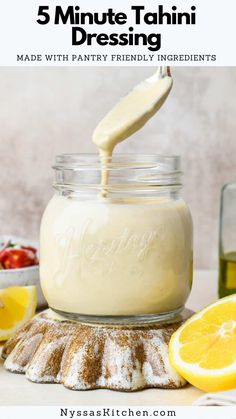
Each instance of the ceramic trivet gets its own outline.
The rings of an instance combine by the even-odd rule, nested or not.
[[[148,388],[179,388],[187,384],[170,366],[168,356],[168,343],[172,334],[191,313],[188,309],[172,323],[130,327],[124,325],[118,326],[90,325],[54,318],[51,311],[47,311],[37,315],[15,334],[4,346],[2,356],[5,360],[5,368],[9,371],[17,373],[24,373],[29,380],[39,383],[60,383],[68,388],[76,390],[83,390],[101,388],[124,391],[133,391]]]

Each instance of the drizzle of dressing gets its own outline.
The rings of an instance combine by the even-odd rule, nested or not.
[[[173,80],[170,74],[169,67],[159,67],[155,74],[138,85],[127,95],[122,98],[107,115],[103,118],[94,131],[92,139],[95,144],[99,148],[99,153],[102,159],[103,166],[101,183],[102,187],[102,195],[106,196],[108,181],[108,171],[107,164],[111,159],[113,151],[116,145],[130,136],[143,127],[146,123],[160,108],[164,103],[172,87]]]

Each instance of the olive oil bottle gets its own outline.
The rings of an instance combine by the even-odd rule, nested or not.
[[[220,256],[219,263],[219,296],[222,297],[229,295],[233,293],[236,293],[236,252],[230,252]]]
[[[218,290],[220,298],[232,294],[236,293],[236,182],[225,185],[222,189],[221,196],[220,221],[219,250],[219,275]]]

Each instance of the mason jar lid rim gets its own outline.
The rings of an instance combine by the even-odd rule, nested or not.
[[[119,164],[123,168],[128,169],[150,167],[154,167],[160,164],[164,165],[168,171],[180,172],[181,161],[181,157],[176,155],[141,154],[135,153],[116,153],[110,157],[102,157],[95,153],[65,153],[56,156],[55,163],[52,167],[55,169],[60,169],[74,170],[76,169],[81,170],[92,169],[96,170],[105,164],[108,169],[115,169],[119,168]]]

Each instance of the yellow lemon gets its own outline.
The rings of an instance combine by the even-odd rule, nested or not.
[[[231,296],[224,298],[209,306],[193,316],[187,321],[175,332],[171,338],[169,346],[169,355],[171,364],[188,382],[202,390],[207,392],[222,391],[236,388],[236,294]]]
[[[0,289],[0,341],[3,341],[9,339],[17,329],[21,326],[34,315],[36,308],[37,301],[36,288],[35,286],[27,286],[23,287],[12,287],[4,289]]]

